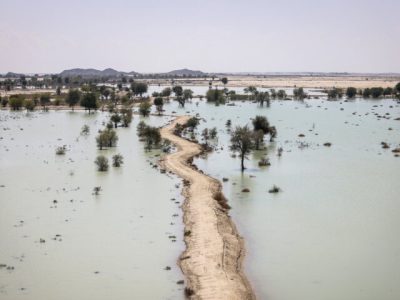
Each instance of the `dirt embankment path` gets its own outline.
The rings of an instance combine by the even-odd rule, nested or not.
[[[177,152],[167,155],[161,163],[167,170],[171,171],[186,181],[183,192],[185,199],[183,207],[184,217],[186,250],[182,254],[179,261],[180,266],[187,280],[187,287],[194,291],[193,299],[255,299],[253,291],[242,270],[242,262],[245,254],[243,241],[227,213],[214,198],[215,193],[220,192],[221,188],[220,182],[201,173],[191,166],[188,160],[201,153],[201,146],[179,137],[173,134],[173,129],[176,123],[184,123],[191,117],[183,116],[177,118],[171,123],[161,129],[162,137],[171,141],[178,148]]]

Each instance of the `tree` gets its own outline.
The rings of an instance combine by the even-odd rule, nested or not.
[[[66,102],[74,111],[74,106],[80,101],[81,95],[80,91],[76,89],[70,89],[66,98]]]
[[[248,86],[250,87],[244,88],[244,93],[246,94],[250,94],[254,97],[257,93],[258,92],[256,87],[252,86]]]
[[[370,89],[372,98],[378,98],[382,96],[384,91],[382,87],[373,87]]]
[[[97,97],[96,93],[90,92],[86,93],[85,93],[81,100],[81,106],[85,108],[85,110],[88,110],[90,115],[92,109],[97,110],[98,108],[98,104]]]
[[[61,88],[59,85],[56,89],[56,93],[59,97],[61,94]]]
[[[159,145],[161,141],[161,136],[159,128],[155,127],[149,126],[145,123],[142,121],[138,124],[137,128],[137,132],[139,137],[140,137],[144,140],[146,144],[145,148],[147,149],[145,150],[150,150],[154,147]]]
[[[96,138],[97,147],[101,150],[106,147],[112,147],[116,146],[118,139],[118,137],[114,129],[106,128],[105,130],[99,131],[99,133],[97,137]]]
[[[395,91],[400,94],[400,82],[396,84],[394,88]]]
[[[190,89],[187,89],[183,90],[183,97],[185,101],[186,101],[193,98],[193,91]]]
[[[35,106],[35,102],[31,99],[26,99],[24,102],[24,107],[25,107],[27,111],[32,111],[34,110],[36,105]]]
[[[107,171],[109,167],[108,160],[109,159],[102,155],[99,156],[98,155],[95,161],[96,166],[97,164],[98,171]]]
[[[242,173],[245,169],[244,164],[244,160],[251,151],[253,147],[252,133],[248,126],[247,125],[242,127],[238,126],[232,131],[231,136],[230,143],[231,141],[230,149],[235,152],[239,152],[239,153],[241,160],[241,167]]]
[[[145,117],[149,115],[151,110],[151,106],[150,102],[146,101],[144,102],[142,102],[139,107],[139,113],[143,116]]]
[[[346,96],[350,99],[351,99],[355,97],[357,93],[357,89],[353,87],[348,87],[346,90]]]
[[[260,103],[261,106],[263,106],[265,101],[267,102],[267,106],[269,106],[270,102],[270,100],[269,93],[267,92],[261,92],[257,94],[256,99],[258,103]]]
[[[121,109],[122,119],[122,126],[125,127],[129,127],[130,123],[132,122],[133,116],[132,110],[128,108],[123,108],[125,109]]]
[[[170,96],[172,91],[171,88],[167,87],[163,89],[161,93],[161,96],[165,97],[169,97]]]
[[[276,95],[278,99],[283,99],[287,98],[287,94],[286,94],[285,90],[281,90],[283,89],[279,90],[278,91]]]
[[[18,110],[23,106],[24,102],[24,97],[21,95],[11,95],[9,99],[9,106],[10,106],[12,110]]]
[[[112,155],[113,166],[116,167],[120,167],[123,163],[123,156],[121,154],[117,154],[113,156]]]
[[[217,133],[218,135],[217,130],[217,128],[215,127],[211,128],[209,131],[209,135],[211,139],[216,139],[217,137]]]
[[[207,146],[208,144],[208,139],[210,138],[209,133],[209,132],[208,128],[204,128],[201,134],[201,135],[203,138],[206,144]]]
[[[295,100],[296,99],[302,100],[306,98],[307,96],[307,94],[305,93],[303,88],[301,87],[297,88],[296,87],[293,91],[293,95]]]
[[[371,90],[368,88],[367,88],[363,90],[362,94],[363,98],[369,98],[371,95]]]
[[[225,96],[222,90],[214,89],[209,89],[206,94],[207,101],[209,102],[213,102],[217,105],[222,104],[220,103],[225,103]]]
[[[221,81],[224,85],[225,87],[228,82],[228,78],[227,77],[223,77],[221,80]]]
[[[259,150],[261,145],[263,144],[264,138],[264,132],[261,130],[255,130],[257,131],[253,131],[253,133],[252,137],[254,141],[254,144],[255,150]]]
[[[394,89],[390,87],[386,87],[383,92],[383,94],[386,98],[386,96],[390,96],[394,94],[393,93]]]
[[[158,97],[154,99],[154,105],[155,105],[157,110],[159,114],[160,115],[163,109],[164,101],[163,103],[163,99],[162,97]]]
[[[50,95],[48,94],[42,94],[40,97],[40,101],[39,99],[41,106],[42,104],[43,110],[47,110],[46,107],[46,105],[50,104]]]
[[[261,130],[264,134],[267,134],[269,131],[270,126],[269,122],[265,116],[261,116],[257,115],[252,121],[254,130],[255,131]]]
[[[133,94],[136,95],[140,95],[141,98],[143,94],[147,92],[148,88],[148,85],[146,83],[142,82],[133,82],[131,85],[131,89]]]
[[[198,126],[200,122],[198,118],[195,117],[191,117],[184,125],[185,128],[189,128],[192,131]]]
[[[114,123],[114,127],[116,128],[118,127],[118,123],[120,123],[122,118],[121,117],[118,113],[114,113],[110,118],[110,120]]]
[[[176,85],[178,86],[174,86],[172,89],[172,90],[174,93],[176,97],[181,97],[183,94],[183,90],[182,86]]]

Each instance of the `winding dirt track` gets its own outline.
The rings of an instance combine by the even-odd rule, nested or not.
[[[185,184],[183,192],[185,199],[183,207],[184,216],[186,249],[179,259],[180,266],[187,279],[187,287],[194,291],[193,299],[255,299],[253,291],[242,270],[242,262],[245,254],[243,241],[227,213],[214,198],[215,193],[221,191],[221,185],[219,181],[201,173],[191,166],[188,160],[201,153],[201,146],[188,141],[173,134],[173,129],[176,123],[185,123],[190,117],[185,115],[177,118],[171,123],[161,129],[162,138],[169,140],[178,147],[178,151],[166,156],[161,163],[165,168],[179,176],[190,184]]]

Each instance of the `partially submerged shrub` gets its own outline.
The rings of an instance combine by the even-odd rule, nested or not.
[[[139,122],[137,129],[137,133],[139,137],[141,137],[143,141],[145,141],[146,145],[146,147],[145,145],[146,150],[150,150],[155,147],[159,146],[161,142],[161,136],[159,128],[151,126],[149,126],[143,122]]]
[[[268,158],[262,158],[258,163],[258,164],[260,167],[265,166],[270,166],[271,164]]]
[[[99,132],[99,134],[96,138],[96,142],[99,149],[100,150],[101,150],[105,147],[112,147],[116,146],[118,139],[117,132],[116,134],[115,130],[107,128],[107,129],[104,130]]]
[[[90,128],[89,126],[85,124],[85,126],[84,124],[81,130],[81,135],[88,135],[90,132]]]
[[[123,163],[123,156],[121,154],[117,154],[112,157],[113,165],[115,167],[120,167]]]
[[[281,191],[281,189],[277,186],[275,185],[267,192],[272,193],[277,193]]]
[[[64,155],[66,152],[66,147],[65,145],[63,146],[57,147],[56,152],[57,155]]]
[[[109,159],[102,155],[99,156],[98,155],[95,161],[96,166],[97,164],[98,170],[99,171],[107,171],[109,167],[108,160]]]

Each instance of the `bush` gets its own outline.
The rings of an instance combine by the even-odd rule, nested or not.
[[[145,117],[149,115],[151,110],[151,106],[150,102],[146,101],[144,102],[142,102],[139,107],[139,113],[143,116]]]
[[[196,128],[199,124],[199,119],[195,117],[190,118],[185,124],[184,127],[192,129],[192,130]]]
[[[123,163],[123,156],[121,154],[117,154],[112,157],[113,165],[115,167],[120,167]]]
[[[33,111],[35,109],[35,105],[36,106],[34,101],[30,99],[28,99],[24,101],[24,106],[27,110],[28,111]]]
[[[18,110],[22,107],[24,103],[24,99],[22,95],[11,95],[9,99],[9,105],[12,109],[13,110]]]
[[[84,124],[81,130],[81,135],[88,135],[90,132],[90,128],[89,126],[85,124],[85,126]]]
[[[209,102],[213,102],[217,104],[224,103],[225,103],[225,96],[223,91],[221,90],[213,89],[209,89],[206,94],[207,101]]]
[[[105,156],[101,155],[99,157],[98,155],[95,161],[96,166],[97,164],[98,171],[107,171],[109,167],[108,160]]]
[[[66,147],[65,145],[63,146],[57,147],[56,152],[57,155],[64,155],[66,152]]]
[[[281,189],[275,185],[267,192],[272,193],[277,193],[281,191]]]

